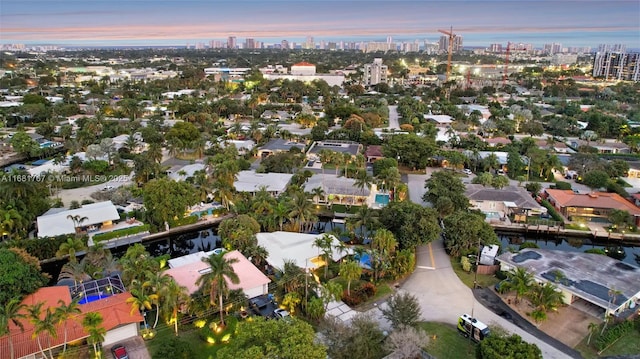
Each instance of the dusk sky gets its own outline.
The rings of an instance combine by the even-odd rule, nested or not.
[[[545,43],[558,42],[565,46],[596,46],[602,43],[623,43],[629,48],[640,48],[640,0],[613,1],[595,0],[545,0],[525,1],[511,0],[493,1],[461,0],[437,1],[357,0],[353,1],[313,0],[258,1],[254,0],[202,0],[198,1],[182,0],[0,0],[0,43],[44,44],[102,46],[184,45],[236,36],[240,44],[248,37],[268,43],[279,42],[284,39],[301,43],[308,36],[314,36],[314,42],[344,40],[384,40],[391,35],[395,41],[427,40],[433,42],[439,38],[438,29],[454,28],[454,32],[463,36],[465,46],[486,46],[492,43],[521,42],[540,47]]]

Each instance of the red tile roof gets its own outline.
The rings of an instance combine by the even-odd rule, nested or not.
[[[625,210],[634,216],[640,216],[640,209],[616,193],[594,192],[587,194],[577,194],[570,190],[546,189],[544,190],[554,202],[560,207],[600,208]]]
[[[56,326],[57,337],[54,338],[45,333],[39,334],[41,344],[45,350],[48,346],[55,347],[64,344],[64,329],[66,323],[67,333],[67,343],[88,337],[81,324],[85,314],[89,312],[99,312],[103,318],[103,326],[107,331],[122,325],[141,322],[143,319],[139,312],[131,315],[131,305],[125,302],[131,297],[131,293],[121,293],[93,302],[80,305],[81,313]],[[43,302],[42,311],[43,318],[47,310],[55,310],[60,299],[66,304],[71,302],[69,288],[65,286],[54,286],[41,288],[24,299],[22,303],[28,306]],[[22,319],[24,331],[11,323],[9,328],[15,355],[18,358],[39,352],[38,342],[34,336],[34,325],[27,319]],[[10,358],[8,335],[0,337],[0,358]]]
[[[369,145],[366,150],[365,152],[365,156],[368,157],[383,157],[382,148],[382,146],[376,145]]]

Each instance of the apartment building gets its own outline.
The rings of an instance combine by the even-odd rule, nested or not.
[[[615,80],[638,81],[640,80],[640,53],[634,53],[616,52],[597,52],[594,59],[592,77],[602,77],[606,80]]]
[[[364,65],[363,77],[363,81],[366,86],[370,86],[375,85],[379,83],[387,83],[387,66],[383,64],[382,58],[375,58],[373,63]]]

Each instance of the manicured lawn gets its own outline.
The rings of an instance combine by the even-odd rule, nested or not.
[[[435,322],[422,322],[419,326],[426,331],[430,339],[430,344],[424,349],[430,354],[438,358],[442,358],[471,359],[476,358],[476,344],[458,333],[457,329],[453,325]]]
[[[591,345],[587,345],[587,341],[588,337],[586,337],[574,348],[586,359],[594,359],[602,357],[608,357],[632,355],[640,353],[640,331],[636,330],[631,330],[599,355],[598,354],[596,349]],[[591,339],[591,344],[593,344],[598,336],[599,332],[596,332]]]
[[[475,276],[473,271],[469,272],[465,272],[462,268],[459,258],[450,257],[452,267],[457,275],[464,284],[470,288],[473,288],[474,278]],[[501,281],[494,275],[487,275],[477,274],[477,283],[479,287],[486,288],[491,287]]]
[[[194,359],[212,359],[216,357],[216,352],[225,344],[211,344],[204,341],[199,335],[199,330],[195,328],[193,324],[189,324],[183,326],[179,331],[179,338],[189,344],[189,346],[194,350]],[[174,337],[173,327],[169,327],[164,324],[159,324],[156,330],[156,334],[155,338],[146,342],[148,348],[152,358],[155,358],[157,351],[163,342],[170,338]],[[224,333],[215,336],[215,339],[220,339]],[[228,323],[228,319],[224,320]]]

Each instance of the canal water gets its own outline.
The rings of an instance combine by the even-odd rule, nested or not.
[[[636,247],[628,245],[620,246],[615,240],[596,242],[590,239],[576,238],[546,238],[531,236],[498,234],[501,244],[501,250],[505,251],[510,247],[516,251],[523,242],[534,242],[541,248],[577,252],[583,252],[589,249],[597,248],[602,249],[609,249],[612,257],[633,265],[640,266],[640,244]],[[174,258],[202,251],[206,252],[221,247],[221,241],[217,233],[218,225],[214,224],[211,228],[189,232],[149,241],[142,243],[152,256],[159,256],[167,254]],[[323,219],[313,227],[312,233],[330,232],[334,228],[344,229],[344,223],[335,223],[328,219]],[[52,276],[51,281],[54,285],[65,261],[56,261],[49,263],[43,264],[41,268]],[[110,249],[115,258],[119,258],[126,253],[128,246],[127,245]],[[358,227],[355,232],[360,232]]]

